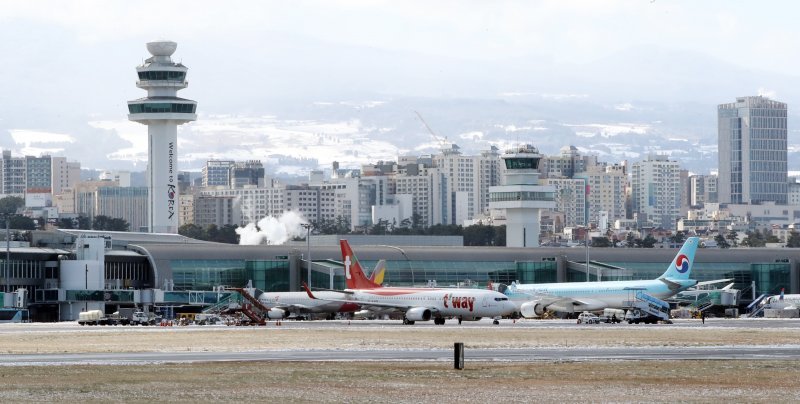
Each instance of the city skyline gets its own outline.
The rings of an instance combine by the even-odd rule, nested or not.
[[[18,155],[79,155],[86,168],[145,170],[147,129],[126,121],[125,100],[139,97],[134,66],[143,60],[144,43],[162,37],[180,43],[175,58],[192,66],[186,96],[199,101],[198,121],[180,129],[182,167],[196,171],[206,159],[262,160],[289,173],[302,174],[336,160],[345,167],[406,155],[428,154],[439,145],[410,111],[418,108],[441,138],[447,137],[472,154],[493,144],[502,149],[514,142],[530,142],[549,155],[565,144],[576,144],[584,154],[644,159],[643,149],[654,147],[681,161],[681,149],[701,149],[690,161],[717,158],[706,140],[716,132],[715,105],[735,97],[762,94],[789,104],[790,170],[796,144],[791,107],[800,97],[795,92],[797,55],[785,43],[798,40],[790,16],[795,3],[783,2],[779,15],[749,2],[608,1],[600,2],[479,3],[475,2],[414,3],[349,2],[237,3],[236,8],[205,1],[190,5],[102,3],[14,2],[5,4],[1,30],[8,39],[0,48],[15,59],[1,77],[7,96],[0,99],[0,146]],[[565,139],[558,147],[548,144],[554,139]],[[639,142],[635,150],[619,146]],[[659,140],[651,146],[641,137]],[[164,12],[151,14],[152,6]]]

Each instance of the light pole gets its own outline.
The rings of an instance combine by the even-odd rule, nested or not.
[[[589,228],[587,224],[585,237],[586,257],[586,281],[589,282],[590,280],[590,273],[589,252]]]
[[[306,240],[307,238],[307,284],[310,288],[312,284],[311,281],[311,265],[310,240],[310,231],[312,227],[312,223],[304,223],[300,225],[307,230],[307,235]]]
[[[8,293],[10,285],[9,284],[9,280],[8,275],[9,277],[10,261],[10,219],[8,215],[6,215],[6,258],[4,267],[5,271],[5,281],[4,292]]]
[[[86,264],[85,267],[85,292],[84,296],[85,302],[85,311],[88,311],[88,264]]]
[[[412,266],[411,265],[411,261],[403,249],[400,248],[395,246],[385,245],[378,245],[380,246],[394,249],[399,251],[405,258],[409,263],[409,268],[411,272],[412,285],[413,287],[415,282],[414,279],[414,271]]]

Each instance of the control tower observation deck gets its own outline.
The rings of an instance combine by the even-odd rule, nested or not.
[[[539,163],[543,156],[531,145],[525,145],[506,151],[501,157],[504,163],[503,185],[490,187],[490,201],[489,206],[491,210],[506,210],[506,246],[511,247],[539,247],[540,221],[541,210],[555,209],[554,195],[555,187],[539,185]]]
[[[189,83],[185,80],[188,69],[180,63],[174,63],[171,58],[177,47],[177,43],[170,41],[155,41],[146,44],[147,49],[152,56],[136,68],[138,75],[137,87],[147,90],[147,97],[128,101],[128,119],[148,126],[148,166],[147,173],[149,193],[148,198],[148,231],[152,233],[177,233],[179,197],[178,186],[178,158],[177,125],[196,120],[196,101],[177,97],[177,91],[187,87]]]

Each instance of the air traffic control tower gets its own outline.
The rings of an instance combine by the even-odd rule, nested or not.
[[[147,97],[128,102],[129,115],[128,119],[148,126],[148,167],[147,171],[148,185],[148,233],[177,233],[179,200],[178,183],[178,158],[177,125],[196,120],[196,101],[177,97],[177,91],[187,87],[188,83],[185,79],[188,69],[180,63],[173,62],[171,58],[177,47],[177,43],[170,41],[156,41],[145,44],[151,56],[136,68],[138,75],[137,87],[147,90]]]
[[[555,187],[539,185],[539,164],[542,158],[537,149],[531,145],[523,145],[507,151],[500,157],[504,163],[503,185],[490,187],[490,202],[489,206],[491,210],[504,210],[506,214],[506,246],[511,247],[539,247],[540,221],[541,209],[555,209],[554,197]]]

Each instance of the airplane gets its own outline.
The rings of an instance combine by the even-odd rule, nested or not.
[[[433,319],[435,325],[444,325],[446,317],[456,317],[460,320],[473,320],[483,317],[498,317],[511,314],[518,309],[503,293],[482,289],[465,289],[398,287],[383,287],[366,277],[357,258],[346,240],[340,240],[340,244],[344,263],[347,289],[342,292],[348,297],[342,300],[324,299],[328,301],[339,301],[343,303],[354,303],[368,309],[390,309],[404,312],[403,323],[411,325],[418,321],[428,321]],[[316,297],[305,283],[303,286],[310,298],[324,300],[322,296]],[[493,324],[500,324],[496,318]]]
[[[770,296],[761,301],[761,305],[765,306],[769,308],[786,309],[795,309],[800,308],[800,294],[785,294],[783,287],[780,294],[776,295]]]
[[[278,320],[287,318],[292,314],[327,314],[326,319],[334,319],[337,313],[358,313],[362,307],[351,302],[345,303],[330,300],[344,300],[347,296],[341,292],[333,291],[319,292],[319,297],[329,300],[312,299],[304,292],[264,292],[258,296],[258,300],[269,309],[267,313],[267,318]],[[380,260],[371,273],[369,279],[377,284],[383,283],[385,272],[385,260]],[[305,318],[304,315],[297,318]]]
[[[606,308],[623,308],[641,292],[660,299],[666,299],[697,284],[697,280],[690,279],[692,266],[699,241],[699,237],[690,237],[685,242],[664,273],[656,279],[652,280],[586,282],[533,284],[513,284],[504,291],[514,301],[519,302],[519,312],[523,317],[530,318],[541,316],[547,310],[570,313],[602,310]]]

